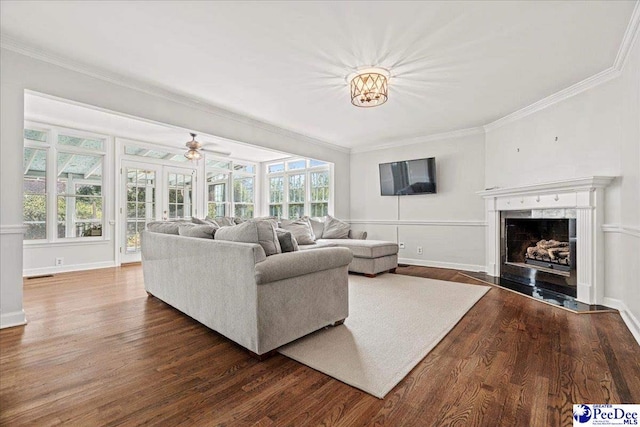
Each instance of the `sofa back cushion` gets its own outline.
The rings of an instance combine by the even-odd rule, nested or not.
[[[215,232],[214,239],[238,242],[251,243],[256,243],[261,245],[265,252],[266,256],[277,254],[282,252],[273,221],[248,220],[240,224],[232,226],[222,227]]]
[[[201,219],[194,217],[192,219],[192,223],[200,225],[212,225],[216,227],[216,228],[220,228],[220,225],[213,220],[207,217],[208,218]]]
[[[171,234],[178,235],[180,225],[188,224],[192,223],[190,221],[182,220],[178,220],[176,221],[152,221],[147,224],[147,230],[158,233],[167,234]]]
[[[315,243],[315,236],[308,217],[304,217],[296,220],[289,220],[283,219],[281,222],[281,228],[290,231],[296,239],[297,243],[301,245],[306,245]]]
[[[216,222],[220,227],[224,227],[236,225],[234,218],[230,217],[216,217],[214,218],[206,217],[205,220],[212,221]]]
[[[322,235],[322,239],[347,239],[349,236],[350,224],[328,215],[326,218]]]
[[[320,218],[316,217],[318,218],[309,218],[309,221],[313,231],[316,240],[322,238],[322,236],[324,228],[324,222],[325,218],[324,217]]]
[[[296,239],[290,231],[280,228],[276,228],[276,233],[283,253],[287,252],[291,252],[300,251],[299,246]]]
[[[181,224],[179,227],[179,235],[188,237],[203,238],[214,239],[215,232],[218,228],[213,225],[209,224]]]

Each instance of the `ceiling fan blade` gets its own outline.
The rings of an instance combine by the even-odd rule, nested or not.
[[[221,151],[212,149],[205,147],[203,147],[199,149],[201,151],[214,154],[221,156],[230,156],[231,154],[231,152],[225,151]]]

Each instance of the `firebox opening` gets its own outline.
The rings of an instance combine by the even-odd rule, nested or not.
[[[576,218],[533,218],[523,212],[506,214],[502,219],[502,263],[501,276],[521,283],[554,290],[572,296],[576,295]]]

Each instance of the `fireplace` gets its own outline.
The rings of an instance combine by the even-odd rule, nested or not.
[[[485,199],[487,224],[486,239],[486,274],[498,278],[507,276],[522,283],[560,287],[565,295],[576,295],[576,301],[588,304],[602,304],[604,297],[604,250],[602,226],[604,214],[604,190],[615,178],[604,176],[587,177],[513,187],[493,188],[477,193]],[[516,229],[513,239],[507,236],[512,228]],[[562,252],[562,261],[554,258]],[[550,239],[558,242],[549,246]],[[549,256],[548,249],[552,249],[553,257]],[[549,259],[544,258],[545,250]],[[530,258],[525,256],[530,251]]]
[[[500,248],[502,265],[500,271],[503,278],[520,283],[550,290],[574,297],[577,297],[576,242],[577,244],[575,210],[559,209],[549,209],[547,210],[533,210],[505,211],[501,212],[501,227]]]

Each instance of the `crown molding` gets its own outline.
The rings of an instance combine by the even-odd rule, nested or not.
[[[139,80],[73,60],[44,50],[24,42],[3,32],[0,36],[0,47],[26,56],[35,59],[114,84],[164,99],[220,117],[257,128],[284,137],[300,140],[319,147],[345,153],[350,153],[348,148],[324,141],[301,133],[286,129],[270,123],[214,105],[210,101],[192,96],[179,93],[172,89],[154,84],[149,84]]]
[[[351,149],[351,153],[361,153],[392,148],[417,144],[455,138],[459,138],[473,135],[484,134],[484,130],[483,127],[473,127],[475,128],[470,128],[435,134],[430,135],[414,136],[406,138],[383,143],[378,145],[358,146]]]
[[[622,71],[628,59],[631,50],[637,38],[640,31],[640,1],[637,1],[625,33],[613,66],[617,70]]]
[[[621,75],[634,43],[637,38],[640,26],[640,0],[637,1],[624,35],[615,60],[613,66],[564,89],[542,99],[528,106],[507,115],[483,126],[486,133],[542,110],[550,106],[570,98],[576,95],[620,76]]]
[[[568,99],[576,95],[613,79],[621,75],[621,71],[611,67],[603,71],[555,93],[540,100],[530,105],[483,126],[485,132],[489,132],[542,110],[553,105]]]

